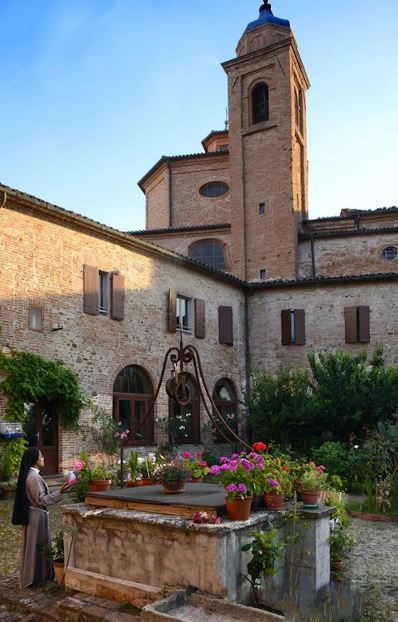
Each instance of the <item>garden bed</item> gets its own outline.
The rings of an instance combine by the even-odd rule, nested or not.
[[[364,512],[356,511],[349,511],[349,515],[353,518],[362,520],[366,521],[385,522],[398,522],[398,516],[393,516],[385,514],[368,513]]]

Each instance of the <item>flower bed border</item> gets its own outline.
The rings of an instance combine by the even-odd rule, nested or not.
[[[354,518],[366,521],[383,522],[398,522],[398,517],[388,515],[380,514],[364,513],[357,511],[350,511],[349,514],[352,518]]]

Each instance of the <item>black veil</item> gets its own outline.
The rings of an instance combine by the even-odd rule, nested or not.
[[[27,525],[29,521],[29,501],[26,492],[26,479],[30,468],[36,464],[39,458],[40,450],[36,447],[31,447],[26,449],[22,457],[17,486],[12,518],[12,525]]]

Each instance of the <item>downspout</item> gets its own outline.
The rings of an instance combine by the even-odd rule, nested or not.
[[[249,331],[250,327],[249,316],[249,301],[250,291],[247,285],[244,290],[245,302],[245,316],[244,320],[245,332],[245,366],[246,394],[250,391],[251,387],[251,380],[250,357],[250,336]],[[246,420],[246,427],[248,442],[251,443],[251,435],[249,427]],[[247,410],[246,413],[247,416]]]
[[[310,237],[311,251],[312,271],[312,277],[315,278],[316,276],[316,267],[315,260],[314,241],[314,237],[312,236]]]
[[[171,166],[169,162],[168,163],[168,173],[169,193],[169,203],[168,207],[169,215],[169,228],[172,228],[173,224],[173,219],[172,198],[172,179]]]
[[[2,195],[3,195],[1,200],[0,201],[0,209],[4,207],[6,203],[7,199],[7,193],[4,191],[2,191]],[[1,198],[1,194],[0,192],[0,196]]]

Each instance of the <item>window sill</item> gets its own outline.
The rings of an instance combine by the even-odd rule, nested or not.
[[[264,123],[260,123],[255,126],[251,126],[241,134],[244,136],[247,136],[260,132],[271,130],[276,128],[279,126],[275,123],[265,122]]]

